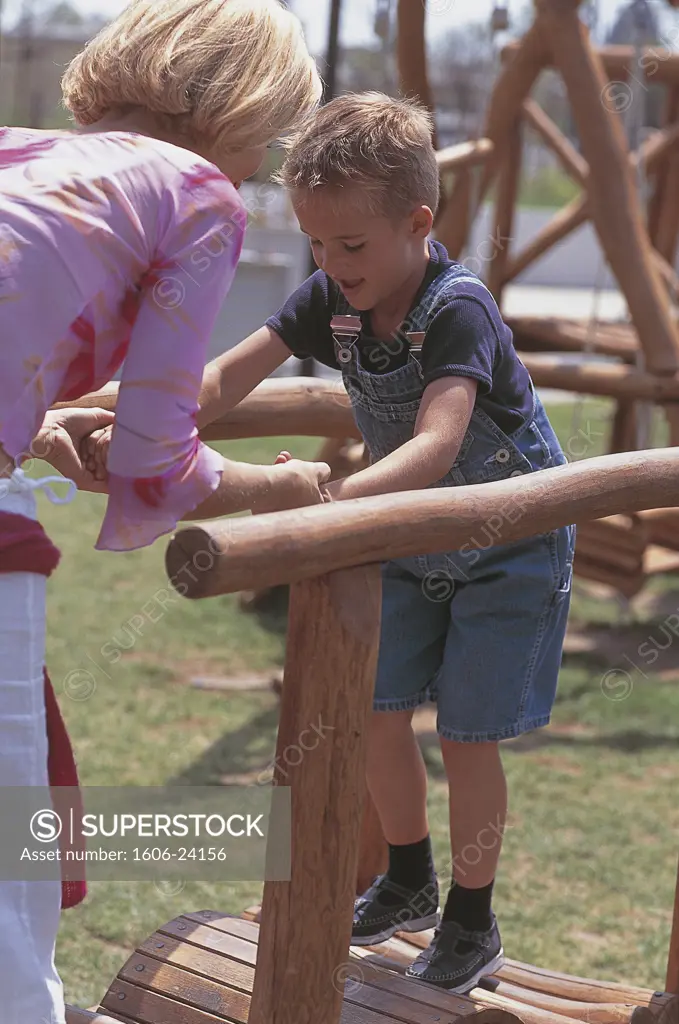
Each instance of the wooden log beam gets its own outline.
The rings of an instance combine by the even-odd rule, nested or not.
[[[678,872],[673,911],[673,921],[670,942],[666,979],[666,991],[675,995],[679,996],[679,870]]]
[[[607,45],[595,47],[595,52],[602,65],[609,80],[623,82],[627,80],[631,70],[637,78],[643,78],[670,86],[679,86],[679,55],[674,51],[659,47],[644,47],[639,58],[635,47],[626,45]],[[502,48],[501,57],[503,64],[514,60],[521,41],[511,41]],[[556,62],[549,52],[545,66],[550,67],[556,66]]]
[[[474,198],[474,176],[472,168],[466,167],[457,174],[452,190],[446,198],[444,209],[440,211],[435,222],[435,236],[446,248],[452,259],[459,259],[468,241],[471,228],[478,204],[472,209]]]
[[[628,363],[636,363],[639,347],[633,330],[630,326],[601,323],[593,324],[588,321],[579,321],[562,318],[547,318],[535,316],[508,316],[504,318],[513,333],[515,347],[522,352],[589,352],[619,358]]]
[[[534,382],[538,387],[551,388],[583,394],[654,401],[679,401],[679,377],[657,377],[629,366],[599,363],[566,363],[557,356],[548,356],[525,354],[521,358],[528,369]]]
[[[340,972],[348,957],[355,895],[365,773],[367,722],[371,711],[379,641],[381,609],[381,579],[379,565],[370,565],[298,583],[291,591],[285,671],[275,765],[285,764],[284,775],[277,767],[274,784],[291,786],[292,804],[292,881],[265,883],[253,995],[249,1013],[249,1024],[340,1024],[344,989]],[[296,748],[313,727],[321,737],[316,746],[309,743],[298,766],[285,756],[286,750]]]
[[[549,59],[549,52],[542,33],[539,17],[522,39],[511,60],[504,64],[496,81],[490,103],[485,126],[482,135],[493,143],[493,152],[484,165],[477,197],[478,205],[483,201],[505,158],[511,141],[512,126],[541,71]],[[447,248],[452,258],[459,258],[467,241],[470,224],[468,213],[471,188],[470,174],[459,175],[442,215],[437,222],[437,236]],[[411,0],[418,5],[419,0]]]
[[[648,214],[648,228],[651,241],[654,246],[667,255],[658,245],[658,237],[659,229],[664,219],[664,207],[669,198],[668,192],[669,184],[669,162],[665,161],[659,166],[655,179],[653,193],[650,199]],[[675,87],[668,90],[666,94],[663,122],[666,129],[675,127],[679,122],[679,88]]]
[[[651,247],[644,225],[639,198],[632,177],[626,141],[620,118],[600,102],[607,82],[603,65],[590,45],[586,29],[578,17],[576,7],[553,0],[539,0],[540,20],[567,88],[584,155],[590,166],[588,185],[592,215],[603,249],[624,294],[646,355],[647,365],[653,372],[672,374],[679,368],[679,340],[670,312],[669,302],[651,257]]]
[[[364,807],[361,833],[356,886],[356,895],[362,895],[372,883],[375,877],[386,872],[388,867],[388,846],[384,837],[380,820],[373,799],[366,790],[364,798]]]
[[[631,162],[634,170],[643,166],[648,173],[659,172],[668,157],[672,155],[679,143],[679,124],[675,124],[665,129],[654,132],[631,156]]]
[[[334,381],[299,377],[267,380],[261,384],[233,410],[201,431],[200,436],[205,441],[216,441],[258,437],[303,436],[344,439],[351,438],[361,439],[343,383],[340,379]],[[119,384],[113,383],[98,391],[73,402],[57,403],[53,408],[86,408],[99,407],[115,411]]]
[[[589,170],[587,162],[555,123],[533,99],[529,98],[523,103],[523,115],[528,124],[538,133],[549,148],[554,152],[565,171],[580,185],[585,186],[587,181]]]
[[[517,255],[509,261],[506,270],[505,283],[512,281],[527,269],[551,248],[589,220],[591,211],[587,194],[582,194],[571,201],[551,219]]]
[[[515,213],[520,182],[523,145],[521,120],[517,117],[510,131],[510,139],[505,160],[500,171],[496,197],[494,243],[487,278],[489,288],[499,306],[501,306],[511,243],[513,237]]]
[[[467,168],[478,166],[485,163],[493,153],[494,147],[492,141],[485,138],[462,143],[439,150],[436,154],[437,163],[441,173],[454,172]]]
[[[426,46],[426,4],[419,0],[398,0],[397,11],[397,39],[396,52],[401,90],[404,95],[415,97],[435,116],[435,107],[429,83]],[[438,149],[437,131],[434,127],[433,138],[434,148]]]
[[[610,446],[610,452],[614,454],[633,450],[638,447],[637,434],[639,421],[638,414],[638,406],[635,401],[627,399],[620,399],[617,403],[612,430]]]
[[[169,543],[165,564],[172,583],[193,599],[307,579],[345,567],[461,548],[471,554],[490,526],[498,544],[549,531],[574,522],[644,509],[679,506],[679,449],[660,449],[629,454],[592,458],[516,478],[479,485],[392,494],[251,517],[222,520],[180,530]],[[187,573],[191,566],[201,565],[200,571]]]

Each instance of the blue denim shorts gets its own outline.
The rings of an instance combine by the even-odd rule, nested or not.
[[[573,527],[567,527],[553,533],[488,550],[474,567],[473,578],[453,556],[431,556],[388,562],[383,568],[382,631],[374,703],[376,711],[410,710],[429,700],[438,704],[437,730],[443,738],[460,742],[496,742],[548,724],[555,696],[569,609],[572,566]]]

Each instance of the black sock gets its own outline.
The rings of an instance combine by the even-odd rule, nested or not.
[[[434,878],[434,869],[430,835],[413,844],[397,845],[389,844],[389,864],[387,875],[390,881],[413,892],[418,892],[426,886]],[[384,892],[380,901],[387,905],[391,903],[395,904],[400,901],[397,896]]]
[[[494,881],[484,887],[476,889],[466,888],[454,882],[450,890],[442,916],[444,922],[457,922],[465,931],[486,931],[490,929],[492,924],[492,914],[491,907]]]

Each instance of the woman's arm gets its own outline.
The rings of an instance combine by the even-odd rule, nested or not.
[[[413,439],[372,466],[352,476],[329,484],[324,490],[326,500],[344,500],[399,491],[423,489],[435,483],[448,473],[459,452],[473,412],[478,384],[476,380],[464,377],[445,377],[435,381],[426,388],[420,406]]]
[[[236,406],[254,389],[290,357],[291,351],[280,337],[271,328],[264,326],[243,341],[208,364],[204,371],[199,400],[197,424],[200,429],[219,419]]]

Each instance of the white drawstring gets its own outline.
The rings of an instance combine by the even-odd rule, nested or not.
[[[3,494],[42,490],[50,503],[57,505],[64,505],[73,501],[78,489],[74,481],[62,476],[46,476],[34,479],[27,477],[22,469],[16,468],[8,479],[0,480],[0,498]],[[65,496],[60,496],[48,485],[53,484],[64,484],[68,484],[68,490]]]

